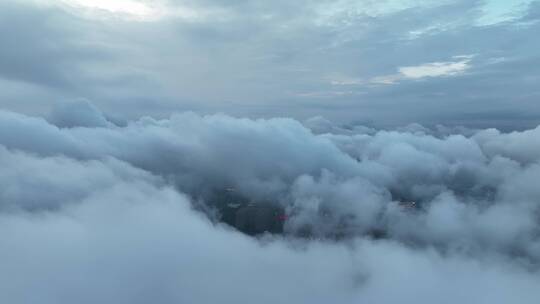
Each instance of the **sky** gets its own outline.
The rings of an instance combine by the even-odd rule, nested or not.
[[[416,123],[427,125],[462,125],[470,127],[495,127],[506,130],[530,128],[539,124],[538,51],[538,1],[523,0],[459,1],[350,1],[231,1],[129,0],[107,1],[73,0],[7,0],[0,4],[1,34],[4,40],[0,56],[0,103],[3,108],[32,115],[45,115],[55,104],[81,99],[90,101],[109,115],[127,119],[149,116],[162,119],[177,111],[193,111],[204,114],[222,113],[244,117],[293,117],[301,120],[321,116],[340,124],[359,123],[382,127],[392,127]]]
[[[126,0],[0,0],[0,256],[0,303],[21,304],[326,303],[538,304],[540,299],[540,109],[538,101],[540,1],[370,1]],[[250,236],[227,224],[221,210],[238,202],[221,195],[226,190],[254,206],[279,208],[284,232]]]

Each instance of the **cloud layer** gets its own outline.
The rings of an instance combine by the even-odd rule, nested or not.
[[[91,100],[107,112],[134,119],[147,115],[165,119],[171,112],[189,110],[204,114],[219,112],[250,118],[285,116],[302,120],[319,114],[341,123],[353,121],[370,121],[378,127],[394,127],[411,123],[461,125],[477,128],[497,127],[506,131],[533,128],[540,123],[538,77],[538,1],[525,0],[505,1],[435,0],[335,1],[274,1],[265,4],[252,1],[170,1],[166,0],[108,1],[65,0],[61,1],[25,0],[7,0],[0,4],[0,33],[4,47],[0,51],[0,103],[3,108],[33,115],[45,115],[57,102],[80,98]]]
[[[417,124],[394,130],[377,130],[362,126],[342,127],[318,117],[302,123],[291,119],[243,119],[222,115],[201,116],[193,113],[179,113],[162,120],[144,118],[118,126],[86,101],[60,106],[46,119],[0,110],[0,269],[1,303],[198,303],[233,302],[354,303],[363,302],[405,303],[536,303],[540,297],[538,264],[540,260],[540,193],[536,182],[540,177],[540,127],[522,132],[502,133],[494,129],[480,130],[440,128],[431,130]],[[284,235],[250,238],[215,220],[212,214],[194,210],[200,204],[210,205],[211,192],[233,186],[241,194],[257,202],[271,201],[282,205],[288,214]],[[383,239],[373,240],[369,233],[376,230],[385,232]],[[403,208],[401,202],[416,201],[418,209]],[[308,229],[312,238],[298,238],[296,233]]]

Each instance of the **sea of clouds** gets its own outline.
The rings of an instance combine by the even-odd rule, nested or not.
[[[540,128],[504,134],[495,129],[476,130],[438,126],[430,129],[415,124],[392,130],[380,130],[363,126],[338,126],[318,116],[303,122],[287,118],[257,119],[236,118],[225,115],[174,114],[168,119],[158,120],[146,117],[130,122],[108,117],[88,102],[81,101],[56,107],[47,118],[32,117],[0,109],[0,303],[28,303],[540,303]],[[251,238],[216,220],[213,208],[194,208],[206,204],[212,192],[231,187],[252,201],[279,203],[289,215],[284,234]],[[373,230],[384,231],[385,238],[375,240],[368,236]],[[311,238],[298,238],[297,231],[309,229]],[[417,208],[403,208],[402,202],[416,202]],[[331,238],[339,230],[343,238]]]

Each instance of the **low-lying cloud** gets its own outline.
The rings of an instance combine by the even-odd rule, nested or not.
[[[537,303],[540,298],[538,264],[540,260],[540,191],[536,184],[540,176],[540,128],[504,134],[494,129],[480,130],[439,127],[433,130],[416,125],[394,130],[378,130],[361,126],[337,126],[319,117],[304,122],[283,118],[253,120],[220,115],[201,116],[193,113],[179,113],[161,121],[147,117],[121,125],[114,123],[90,103],[60,106],[46,119],[0,110],[0,285],[0,301],[7,303],[245,303],[413,303]],[[199,204],[209,204],[210,193],[231,187],[252,201],[279,203],[288,213],[284,234],[250,238],[194,207]],[[375,241],[370,235],[372,231],[384,231],[384,237]],[[298,238],[298,232],[309,230],[311,238]],[[406,202],[415,202],[416,208],[404,208]]]

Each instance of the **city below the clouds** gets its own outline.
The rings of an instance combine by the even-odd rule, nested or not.
[[[0,303],[18,304],[337,303],[539,304],[540,300],[540,0],[231,0],[4,0],[0,2],[0,162]]]

